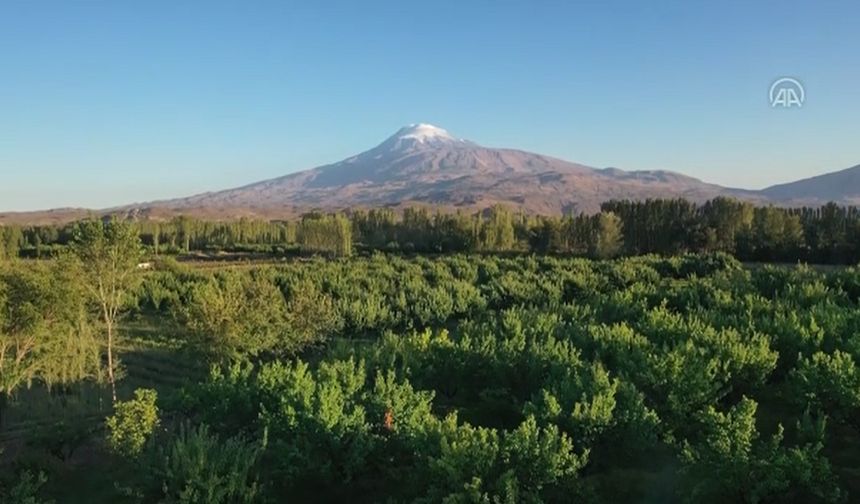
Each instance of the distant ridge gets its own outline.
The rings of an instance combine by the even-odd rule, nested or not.
[[[847,205],[860,205],[860,164],[850,168],[788,183],[771,186],[760,192],[771,200],[790,203],[794,205],[819,205],[831,201]]]
[[[143,205],[139,208],[169,208],[174,210],[229,207],[270,208],[281,207],[333,209],[421,204],[455,208],[481,208],[500,203],[535,213],[595,212],[603,201],[621,198],[639,199],[669,197],[682,197],[698,201],[729,193],[743,195],[744,191],[727,189],[676,173],[665,171],[625,171],[614,168],[599,169],[521,150],[489,148],[454,136],[444,129],[428,124],[413,124],[403,128],[374,148],[336,163],[233,189]]]
[[[405,126],[375,147],[339,162],[236,188],[182,198],[129,205],[100,211],[104,213],[120,213],[139,218],[162,219],[181,214],[213,219],[230,219],[242,217],[270,219],[293,217],[309,210],[330,211],[355,208],[425,205],[448,209],[480,210],[495,204],[502,204],[531,213],[596,212],[604,201],[615,199],[683,198],[699,202],[719,196],[730,196],[762,204],[817,206],[832,200],[843,205],[860,204],[860,165],[840,171],[756,191],[728,188],[670,171],[627,171],[616,168],[595,168],[542,155],[514,149],[489,148],[455,136],[444,129],[430,124],[419,123]],[[56,211],[0,214],[0,223],[31,222],[53,223],[84,217],[92,211],[81,209],[66,209]]]

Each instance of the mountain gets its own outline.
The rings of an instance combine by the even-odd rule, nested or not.
[[[832,201],[845,205],[860,205],[860,164],[853,167],[789,183],[771,186],[761,191],[761,194],[771,200],[794,205],[806,205],[813,206]]]
[[[700,201],[722,194],[745,195],[743,191],[727,189],[679,174],[665,171],[625,171],[613,168],[599,169],[519,150],[489,148],[455,137],[443,129],[429,124],[413,124],[401,129],[373,149],[336,163],[238,188],[133,207],[139,211],[152,212],[162,208],[183,211],[207,209],[249,209],[263,213],[278,208],[311,209],[332,209],[423,204],[445,207],[484,208],[498,202],[536,213],[559,213],[563,211],[595,211],[603,201],[615,198],[639,199],[665,197],[680,197]]]
[[[721,195],[730,196],[762,204],[816,206],[832,200],[842,204],[860,204],[860,165],[844,170],[757,191],[727,188],[669,171],[626,171],[615,168],[595,168],[521,150],[485,147],[473,142],[455,137],[443,129],[429,124],[413,124],[403,128],[374,148],[339,162],[233,189],[176,199],[139,204],[104,210],[97,213],[123,213],[131,216],[160,219],[182,214],[211,219],[230,219],[242,217],[272,219],[293,217],[309,210],[335,210],[364,207],[426,205],[450,209],[480,210],[499,203],[533,213],[548,214],[598,210],[601,203],[611,199],[684,198],[699,202]],[[0,214],[0,223],[53,223],[72,220],[93,213],[81,208],[55,211]]]

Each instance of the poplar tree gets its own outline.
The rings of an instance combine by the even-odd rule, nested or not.
[[[113,218],[107,221],[89,220],[79,223],[75,229],[73,249],[75,255],[80,261],[84,282],[92,298],[98,305],[100,318],[106,329],[106,346],[108,365],[108,377],[111,388],[112,400],[116,402],[116,386],[114,349],[119,321],[127,302],[127,295],[140,279],[136,273],[142,250],[141,244],[137,230],[131,223]]]
[[[609,258],[614,257],[620,253],[623,243],[622,224],[620,218],[611,212],[602,212],[596,216],[595,227],[595,237],[593,245],[593,255],[598,258]]]

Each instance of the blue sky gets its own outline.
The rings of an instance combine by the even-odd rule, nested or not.
[[[860,164],[860,38],[857,34],[860,1],[538,1],[475,0],[411,2],[351,1],[149,1],[145,2],[4,0],[0,4],[0,210],[25,210],[64,206],[104,207],[233,187],[339,160],[374,146],[406,123],[429,122],[484,145],[521,148],[599,167],[673,170],[725,185],[755,188]],[[808,95],[803,109],[771,109],[767,96],[770,83],[784,74],[800,78]]]

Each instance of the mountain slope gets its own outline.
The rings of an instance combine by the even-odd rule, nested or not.
[[[860,204],[860,164],[850,168],[784,184],[775,185],[762,190],[761,193],[770,199],[781,202],[797,205],[803,204],[818,205],[832,201],[847,205],[855,205]]]
[[[721,195],[731,196],[761,204],[817,206],[832,201],[844,204],[860,204],[860,165],[844,170],[757,191],[726,188],[680,174],[666,171],[625,171],[614,168],[599,169],[521,150],[489,148],[453,136],[443,129],[427,124],[414,124],[401,129],[375,148],[339,162],[238,188],[177,199],[130,205],[96,212],[102,214],[121,212],[131,216],[160,219],[182,214],[211,219],[232,219],[243,217],[268,219],[289,218],[312,209],[333,210],[363,207],[429,205],[450,209],[459,208],[477,210],[499,203],[533,213],[556,214],[563,212],[596,212],[602,202],[612,199],[682,198],[700,202]],[[89,214],[86,209],[0,214],[0,224],[65,222]]]
[[[279,207],[334,209],[340,208],[405,205],[419,203],[450,207],[482,208],[495,203],[503,203],[532,212],[597,211],[601,202],[615,198],[641,199],[663,197],[680,197],[700,201],[722,194],[744,192],[730,190],[676,173],[661,171],[628,172],[616,169],[598,169],[520,150],[487,148],[466,140],[455,138],[443,129],[427,124],[415,124],[403,128],[375,148],[337,163],[229,190],[153,203],[143,207],[181,209],[204,208],[252,208],[261,209]]]

